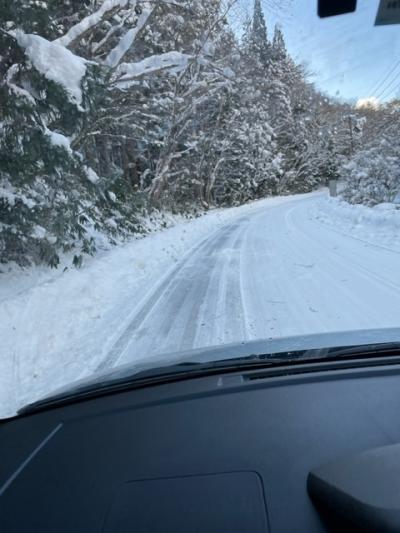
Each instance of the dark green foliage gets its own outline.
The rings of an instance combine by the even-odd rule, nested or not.
[[[249,41],[250,52],[259,60],[262,65],[267,65],[271,54],[271,48],[267,36],[267,32],[265,20],[260,0],[255,0],[254,5],[253,16]]]
[[[18,28],[22,30],[26,33],[34,33],[51,40],[55,39],[64,33],[72,24],[77,22],[90,12],[91,0],[52,0],[47,2],[38,0],[0,0],[0,21],[10,23],[6,26],[8,30]]]

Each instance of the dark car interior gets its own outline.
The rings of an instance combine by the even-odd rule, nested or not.
[[[181,377],[156,386],[144,385],[76,401],[66,400],[29,407],[19,417],[1,423],[0,506],[1,530],[8,532],[133,532],[186,531],[284,532],[355,531],[399,531],[400,508],[398,504],[400,427],[398,423],[400,358],[392,347],[388,356],[320,360],[239,370],[229,369],[186,379]]]

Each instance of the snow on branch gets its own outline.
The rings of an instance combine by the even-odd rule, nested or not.
[[[8,70],[5,76],[5,80],[10,90],[18,97],[23,97],[27,99],[31,104],[35,105],[35,100],[33,96],[25,89],[14,83],[13,84],[13,80],[14,76],[18,73],[20,66],[17,64],[13,64]]]
[[[57,132],[53,131],[49,129],[45,126],[44,131],[46,135],[47,136],[48,136],[52,144],[55,146],[64,148],[68,153],[72,154],[72,152],[69,138]]]
[[[98,43],[94,43],[92,46],[92,53],[96,53],[104,47],[104,46],[114,34],[122,28],[130,14],[131,13],[127,13],[117,25],[111,25],[110,29],[109,29],[104,37]]]
[[[108,16],[112,15],[115,10],[117,9],[126,7],[130,0],[104,0],[100,8],[94,13],[86,17],[70,28],[66,34],[56,40],[57,43],[66,47],[70,47],[75,42],[85,34],[104,20]]]
[[[147,23],[149,19],[155,8],[155,6],[146,5],[148,6],[144,7],[142,12],[138,19],[136,26],[127,31],[121,38],[119,42],[109,53],[104,61],[104,64],[110,67],[114,68],[118,65],[129,50],[132,46],[137,36]]]
[[[48,79],[64,87],[68,95],[71,102],[80,106],[82,99],[81,82],[86,73],[86,61],[55,42],[51,42],[35,34],[26,34],[19,30],[14,35],[18,43],[25,51],[25,53],[35,68]]]
[[[186,68],[191,57],[190,55],[185,54],[175,51],[165,53],[151,56],[146,58],[139,62],[133,63],[122,63],[118,68],[115,74],[115,83],[120,87],[129,87],[129,83],[134,81],[137,78],[147,74],[161,71],[167,69],[173,69],[176,73]]]

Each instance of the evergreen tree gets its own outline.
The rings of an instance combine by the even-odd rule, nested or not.
[[[94,186],[87,178],[84,166],[79,155],[70,149],[70,137],[80,122],[81,110],[66,88],[47,78],[33,66],[34,45],[43,45],[23,34],[18,38],[3,31],[0,35],[0,45],[8,54],[2,57],[0,69],[5,73],[0,86],[0,158],[1,162],[0,175],[1,192],[0,197],[0,245],[2,261],[14,261],[20,264],[43,260],[56,267],[58,261],[57,248],[68,249],[73,241],[87,251],[91,250],[91,240],[85,237],[85,224],[89,222],[91,210],[91,190]],[[32,55],[27,55],[27,44],[32,47]]]
[[[268,41],[266,24],[260,0],[255,0],[254,3],[253,16],[249,41],[250,49],[251,52],[263,66],[267,66],[270,56],[270,45]]]
[[[279,24],[275,24],[274,33],[271,50],[271,56],[274,61],[279,61],[284,62],[287,58],[287,54],[286,47],[283,35],[282,30]]]

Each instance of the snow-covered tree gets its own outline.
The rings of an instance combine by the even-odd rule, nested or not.
[[[324,104],[324,99],[307,81],[305,70],[295,64],[285,46],[282,30],[277,26],[270,43],[260,0],[255,0],[253,13],[240,44],[228,24],[227,13],[234,0],[55,0],[51,3],[34,0],[0,1],[0,260],[26,264],[43,260],[55,267],[60,252],[75,249],[75,264],[81,263],[81,252],[94,252],[96,235],[99,231],[112,241],[141,230],[138,216],[151,208],[191,210],[216,204],[231,205],[272,194],[309,190],[335,174],[344,161],[356,157],[362,147],[367,149],[375,126],[372,118],[361,128],[366,112],[337,104]]]
[[[344,160],[340,169],[340,174],[345,183],[343,197],[353,203],[362,203],[368,205],[374,205],[381,202],[389,202],[393,200],[400,190],[400,143],[398,135],[400,120],[400,107],[395,104],[389,104],[382,112],[383,116],[370,116],[370,120],[378,121],[380,125],[380,131],[375,129],[376,133],[373,137],[368,136],[357,145],[355,150],[349,157]],[[359,123],[367,125],[369,119],[365,117],[359,117]],[[388,118],[388,108],[390,108],[389,114],[390,118],[382,123],[382,117]]]
[[[400,153],[399,146],[394,146],[391,139],[383,138],[380,142],[375,144],[369,148],[360,151],[349,160],[341,169],[341,173],[345,180],[346,185],[342,194],[344,198],[352,203],[362,203],[371,206],[381,202],[388,202],[392,201],[400,189]]]
[[[86,64],[68,51],[34,34],[26,34],[19,30],[0,33],[0,47],[8,52],[1,59],[1,69],[4,75],[0,84],[0,161],[0,245],[2,261],[15,261],[22,264],[43,259],[54,267],[58,262],[57,249],[68,249],[73,241],[86,251],[91,250],[91,239],[85,236],[85,226],[91,217],[93,183],[88,180],[85,167],[80,156],[71,150],[71,137],[80,122],[84,103],[81,86],[86,75]],[[51,69],[51,60],[65,64],[68,77],[55,68]]]
[[[253,57],[257,59],[262,65],[266,66],[270,57],[270,44],[268,40],[266,24],[260,0],[254,0],[253,17],[252,19],[249,33],[247,37],[248,42],[248,46]]]

